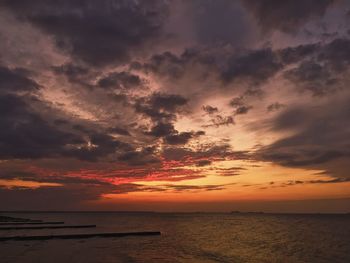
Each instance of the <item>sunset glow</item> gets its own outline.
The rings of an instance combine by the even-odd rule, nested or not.
[[[187,211],[276,210],[273,202],[298,202],[289,211],[306,211],[303,202],[327,200],[317,211],[348,212],[350,196],[350,12],[350,1],[325,1],[312,7],[300,5],[293,13],[287,3],[271,5],[269,1],[161,1],[152,1],[69,1],[63,5],[56,1],[2,1],[0,11],[0,195],[1,210],[128,210]]]

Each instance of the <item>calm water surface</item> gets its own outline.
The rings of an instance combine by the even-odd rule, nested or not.
[[[97,229],[87,229],[7,231],[1,231],[0,236],[81,233],[143,231],[162,231],[162,236],[113,238],[98,238],[74,240],[22,241],[12,241],[0,242],[0,263],[27,262],[39,263],[54,262],[74,263],[97,262],[195,262],[281,262],[285,263],[294,262],[320,263],[325,262],[350,262],[350,215],[284,215],[262,214],[206,214],[134,213],[39,213],[11,214],[7,213],[3,215],[55,221],[64,221],[68,224],[98,224]]]

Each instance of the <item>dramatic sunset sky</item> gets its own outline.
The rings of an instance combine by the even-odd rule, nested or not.
[[[166,211],[246,211],[347,212],[350,208],[350,0],[94,0],[79,1],[61,0],[0,0],[0,210],[143,210]]]

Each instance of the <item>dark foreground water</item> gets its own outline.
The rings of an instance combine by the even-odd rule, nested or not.
[[[113,238],[100,238],[73,240],[23,241],[12,241],[0,242],[0,263],[27,262],[39,263],[56,262],[64,263],[107,262],[211,262],[305,262],[312,263],[333,262],[350,262],[350,215],[283,215],[261,214],[189,214],[127,213],[51,213],[11,214],[7,213],[2,215],[57,221],[64,221],[68,224],[98,224],[97,229],[39,230],[23,230],[1,231],[0,236],[23,235],[59,234],[74,233],[146,231],[162,231],[162,236]]]

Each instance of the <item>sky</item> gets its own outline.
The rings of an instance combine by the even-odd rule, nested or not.
[[[0,210],[76,210],[213,211],[320,212],[350,212],[350,0],[144,0],[87,0],[83,1],[55,0],[1,0],[0,8]]]

